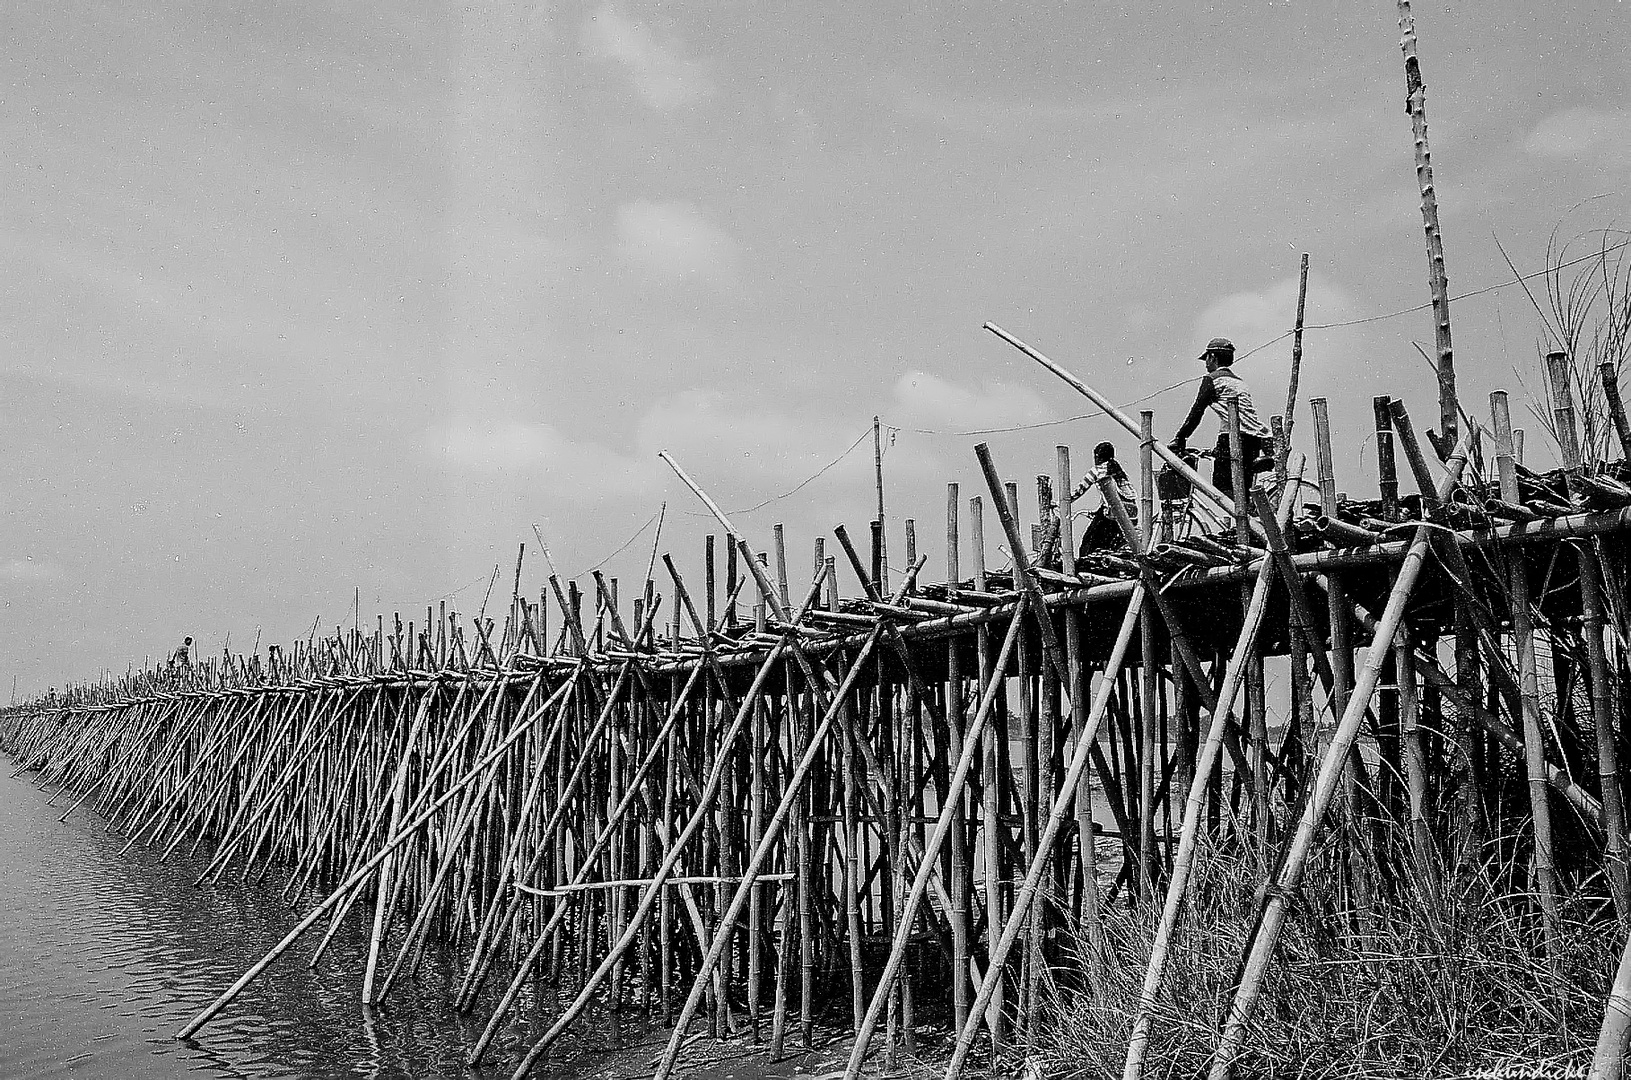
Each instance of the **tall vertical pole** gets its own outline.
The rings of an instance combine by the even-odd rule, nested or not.
[[[950,853],[950,894],[952,901],[950,916],[953,941],[952,988],[954,1020],[959,1030],[967,1018],[969,1009],[969,932],[970,920],[965,789],[961,786],[946,793],[952,807],[949,839]],[[954,762],[961,759],[963,751],[962,665],[958,635],[948,638],[945,713],[947,728],[947,757]],[[955,587],[960,580],[959,547],[959,485],[951,482],[947,491],[946,558],[948,581]],[[1062,545],[1069,545],[1062,535]]]
[[[1583,537],[1577,547],[1580,575],[1580,589],[1594,731],[1598,754],[1605,837],[1605,867],[1616,912],[1623,924],[1631,919],[1631,888],[1627,879],[1624,812],[1613,719],[1615,715],[1613,683],[1609,676],[1604,640],[1603,569],[1594,537]],[[1569,364],[1564,353],[1551,353],[1547,358],[1554,408],[1554,419],[1571,485],[1576,486],[1583,465],[1575,427]]]
[[[993,944],[1004,921],[1002,911],[1001,835],[1003,827],[1000,819],[1001,799],[1000,758],[996,727],[989,727],[981,733],[981,799],[982,873],[984,884],[988,944]],[[975,590],[984,592],[986,588],[986,560],[983,529],[983,500],[976,495],[970,501]],[[983,687],[994,679],[988,628],[982,624],[976,631],[978,678]],[[1001,1014],[1003,1003],[999,992],[993,1012],[991,1028],[994,1055],[1000,1054],[1004,1041],[1005,1024]]]
[[[1327,597],[1330,632],[1330,665],[1333,676],[1331,710],[1332,716],[1341,716],[1345,710],[1354,679],[1353,653],[1350,641],[1349,607],[1346,592],[1339,574],[1331,573],[1328,577]],[[1348,825],[1346,843],[1354,906],[1362,919],[1368,918],[1369,892],[1369,873],[1359,849],[1360,788],[1353,762],[1349,760],[1344,763],[1339,792],[1340,803],[1345,809]],[[1334,517],[1338,510],[1327,400],[1315,397],[1310,405],[1316,428],[1316,466],[1323,514]],[[1319,751],[1321,760],[1327,736],[1321,735]]]
[[[1091,778],[1085,768],[1077,775],[1075,804],[1080,882],[1078,923],[1088,946],[1087,968],[1092,976],[1099,976],[1106,953],[1099,907]],[[1065,611],[1065,642],[1067,670],[1067,696],[1070,702],[1070,728],[1074,746],[1079,747],[1086,734],[1087,711],[1082,658],[1082,612],[1078,605],[1069,605]],[[1061,568],[1067,575],[1075,572],[1076,549],[1073,535],[1072,502],[1073,488],[1069,447],[1061,445],[1056,448],[1059,487]]]
[[[1383,519],[1391,522],[1397,518],[1399,489],[1393,434],[1393,426],[1390,395],[1381,395],[1373,398],[1373,409],[1375,421],[1377,460]]]
[[[1266,857],[1269,839],[1267,776],[1266,762],[1267,740],[1261,662],[1254,658],[1248,665],[1246,679],[1246,703],[1245,716],[1248,732],[1251,780],[1251,825],[1259,857]],[[1252,542],[1248,513],[1250,502],[1247,494],[1248,474],[1242,442],[1238,401],[1232,400],[1228,403],[1227,420],[1232,491],[1235,507],[1236,542],[1246,546]],[[1250,609],[1253,587],[1249,582],[1240,585],[1240,599],[1243,616]]]
[[[1154,806],[1157,745],[1155,736],[1159,692],[1155,622],[1158,615],[1154,604],[1143,606],[1140,615],[1140,659],[1142,722],[1139,762],[1139,892],[1145,900],[1154,899],[1157,874],[1154,835]],[[1140,478],[1140,541],[1142,550],[1150,550],[1155,526],[1153,411],[1141,411]],[[1245,502],[1237,494],[1236,505],[1241,507]]]
[[[1424,82],[1417,53],[1417,40],[1410,0],[1398,0],[1399,20],[1407,90],[1406,109],[1412,121],[1418,183],[1429,267],[1429,282],[1435,323],[1436,367],[1439,389],[1441,445],[1446,453],[1457,442],[1458,414],[1450,323],[1448,286],[1436,194],[1428,140]]]
[[[1283,476],[1290,449],[1295,420],[1295,410],[1303,352],[1303,342],[1310,255],[1305,252],[1301,256],[1297,306],[1293,334],[1291,366],[1284,420],[1283,436],[1277,441],[1276,461],[1279,473]]]
[[[889,593],[888,582],[888,562],[887,555],[883,473],[882,467],[881,421],[879,416],[875,415],[873,422],[875,479],[877,508],[877,520],[879,524],[878,542],[880,571],[875,584],[880,595],[887,597]]]
[[[1534,843],[1533,864],[1543,916],[1547,956],[1555,958],[1558,887],[1554,870],[1552,837],[1546,781],[1543,727],[1540,714],[1533,617],[1531,611],[1527,566],[1521,546],[1513,546],[1509,576],[1509,592],[1513,632],[1516,642],[1525,762],[1530,797]],[[1520,501],[1512,442],[1512,429],[1506,392],[1498,390],[1490,395],[1497,448],[1497,463],[1502,499],[1514,502]]]

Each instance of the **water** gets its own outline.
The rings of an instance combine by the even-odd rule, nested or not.
[[[337,939],[318,970],[306,965],[314,945],[297,944],[192,1042],[176,1042],[171,1035],[273,946],[296,920],[279,896],[282,880],[244,888],[230,876],[217,888],[194,888],[199,862],[175,856],[165,864],[144,848],[119,856],[124,839],[104,831],[105,823],[81,809],[59,824],[62,811],[0,755],[0,1078],[70,1077],[157,1080],[179,1076],[270,1078],[507,1076],[545,1015],[525,1017],[510,1029],[492,1065],[474,1073],[461,1064],[487,1017],[486,1009],[461,1018],[445,1005],[458,972],[428,964],[414,984],[393,990],[390,1006],[370,1011],[357,1002],[365,941],[361,924]],[[605,1016],[587,1032],[565,1038],[535,1077],[646,1076],[666,1033]],[[691,1077],[790,1076],[819,1065],[814,1059],[767,1066],[732,1046],[711,1050],[702,1070],[686,1068]]]

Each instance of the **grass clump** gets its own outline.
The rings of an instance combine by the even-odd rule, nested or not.
[[[1530,897],[1501,888],[1498,867],[1470,868],[1432,897],[1412,881],[1363,917],[1339,901],[1335,864],[1312,870],[1283,935],[1235,1075],[1268,1078],[1404,1078],[1469,1076],[1484,1068],[1521,1063],[1584,1075],[1615,960],[1611,928],[1588,919],[1584,906],[1568,911],[1560,924],[1557,955],[1542,956],[1540,918]],[[1216,850],[1201,857],[1153,1018],[1145,1075],[1152,1078],[1204,1076],[1234,989],[1237,966],[1256,914],[1258,869],[1240,858]],[[1039,1024],[1036,1065],[1051,1079],[1119,1078],[1158,912],[1120,909],[1105,912],[1106,951],[1100,976],[1054,987],[1047,1022]]]

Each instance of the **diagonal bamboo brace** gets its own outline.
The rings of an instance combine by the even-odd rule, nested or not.
[[[1387,604],[1373,634],[1366,665],[1358,677],[1347,706],[1321,762],[1317,780],[1279,870],[1267,891],[1242,967],[1242,973],[1210,1071],[1211,1080],[1228,1080],[1240,1049],[1289,906],[1319,828],[1335,796],[1343,767],[1358,735],[1361,722],[1380,681],[1389,648],[1402,621],[1405,608],[1424,567],[1433,525],[1420,525],[1397,576]],[[1439,501],[1447,499],[1458,483],[1469,454],[1465,437],[1447,463],[1447,471],[1437,490]]]

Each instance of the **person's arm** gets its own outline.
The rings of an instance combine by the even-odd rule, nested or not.
[[[1182,445],[1194,431],[1203,417],[1207,408],[1219,400],[1213,380],[1209,374],[1203,378],[1192,408],[1174,438],[1172,443]]]

